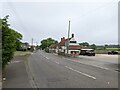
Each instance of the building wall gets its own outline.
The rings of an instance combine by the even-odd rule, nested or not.
[[[67,54],[67,49],[68,41],[66,41],[65,44],[65,54]],[[80,54],[80,50],[68,50],[68,54],[71,54],[71,51],[78,51]],[[74,45],[75,46],[76,45],[80,45],[76,42],[77,43],[70,43],[69,41],[69,45]],[[76,41],[73,37],[70,41]]]
[[[71,54],[71,51],[76,51],[80,53],[80,50],[68,50],[68,54]],[[65,50],[65,54],[67,54],[67,50]]]

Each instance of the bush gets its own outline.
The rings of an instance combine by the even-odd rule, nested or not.
[[[7,63],[13,58],[14,52],[15,52],[17,47],[21,45],[19,44],[21,39],[22,39],[22,35],[14,30],[10,28],[9,27],[8,20],[7,22],[8,16],[4,17],[6,18],[0,19],[0,20],[2,24],[2,29],[1,28],[0,30],[2,30],[2,65],[3,69]]]
[[[44,50],[48,53],[49,53],[49,49],[47,48]]]

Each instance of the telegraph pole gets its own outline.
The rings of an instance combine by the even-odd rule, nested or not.
[[[37,47],[38,43],[36,40],[36,45]]]
[[[33,45],[33,37],[32,39],[32,47]]]
[[[69,40],[70,28],[70,22],[69,20],[68,32],[68,36],[67,47],[67,53],[68,55],[69,45]]]

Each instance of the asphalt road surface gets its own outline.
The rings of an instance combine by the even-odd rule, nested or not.
[[[30,71],[31,74],[28,75],[31,77],[31,83],[34,88],[118,88],[118,72],[116,71],[115,70],[117,62],[112,61],[111,57],[100,56],[90,57],[85,56],[81,56],[77,58],[68,58],[54,54],[48,53],[43,52],[45,51],[36,51],[38,52],[34,53],[29,57],[28,64]],[[118,59],[115,57],[113,57],[113,60]],[[109,60],[110,58],[110,61],[107,61],[107,59]]]

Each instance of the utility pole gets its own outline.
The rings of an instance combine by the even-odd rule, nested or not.
[[[37,47],[38,43],[36,40],[36,45]]]
[[[32,47],[33,45],[33,37],[32,39]]]
[[[68,32],[68,36],[67,47],[67,53],[68,55],[69,45],[69,40],[70,28],[70,22],[69,20]]]

